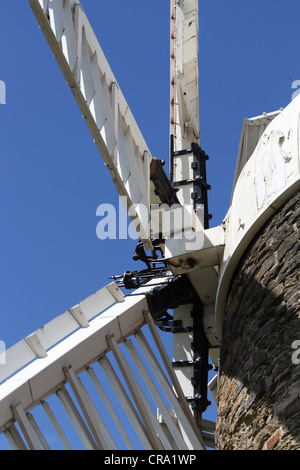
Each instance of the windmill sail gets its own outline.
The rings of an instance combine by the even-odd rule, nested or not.
[[[166,237],[159,218],[153,232],[164,245],[165,265],[175,277],[175,284],[171,284],[169,277],[155,279],[156,283],[147,283],[150,293],[140,289],[124,299],[116,285],[111,284],[66,312],[7,351],[8,364],[0,375],[0,432],[4,432],[13,448],[48,449],[49,445],[38,423],[38,414],[41,406],[44,410],[65,448],[71,447],[67,436],[60,426],[52,408],[53,400],[59,400],[86,449],[117,449],[116,435],[112,434],[101,413],[105,407],[128,449],[135,448],[128,433],[95,371],[100,366],[143,448],[156,450],[173,449],[173,439],[178,449],[189,450],[205,449],[205,445],[213,446],[214,424],[201,419],[201,414],[209,403],[206,398],[207,383],[204,376],[198,381],[200,369],[195,367],[200,341],[205,345],[205,357],[197,365],[208,371],[208,359],[204,328],[201,322],[206,310],[199,293],[188,278],[174,273],[177,268],[175,256],[182,254],[181,232],[194,232],[199,225],[194,221],[198,208],[195,201],[203,200],[202,193],[207,191],[206,179],[201,163],[207,157],[200,152],[198,72],[198,0],[172,0],[174,53],[171,112],[173,116],[171,130],[174,141],[175,173],[173,188],[162,168],[162,162],[152,157],[79,1],[75,0],[29,0],[32,9],[84,117],[107,168],[145,247],[154,251],[156,246],[150,235],[151,205],[165,205],[164,211],[173,211],[173,203],[179,211],[187,209],[192,220],[176,219]],[[185,315],[191,316],[190,305],[195,312],[193,326],[183,327],[184,332],[195,330],[197,347],[185,362],[183,351],[190,349],[190,335],[174,340],[175,362],[171,363],[155,326],[164,327],[164,313],[175,305],[177,312],[169,324],[180,325],[171,332],[181,332]],[[98,409],[83,381],[88,374],[103,402]],[[193,368],[197,379],[195,383],[181,370],[187,366],[189,375]],[[180,242],[179,253],[166,241]],[[148,342],[142,328],[155,344],[156,353]],[[132,399],[128,397],[120,380],[125,381]],[[193,199],[191,191],[195,194],[199,183],[200,197]],[[117,364],[120,375],[116,374],[110,358]],[[157,416],[153,412],[152,397],[159,412]],[[135,366],[141,379],[131,369],[131,360]],[[190,410],[197,406],[197,420]],[[69,388],[75,396],[77,405],[68,393]],[[136,342],[144,356],[134,347]],[[212,303],[213,299],[206,296],[206,302]],[[162,312],[161,307],[161,293],[164,299]],[[151,404],[145,393],[150,392]],[[157,381],[161,391],[151,381]],[[206,227],[203,219],[200,229]],[[160,364],[164,365],[167,375],[163,371]],[[190,167],[186,175],[183,170]]]
[[[152,155],[134,118],[80,3],[76,0],[29,0],[32,9],[62,71],[67,82],[70,87],[108,170],[130,216],[138,230],[140,238],[148,249],[152,248],[149,223],[150,217],[150,201],[160,202],[150,181]]]
[[[81,302],[15,345],[7,351],[7,365],[1,369],[0,386],[0,433],[4,432],[13,449],[20,450],[49,450],[52,443],[48,442],[47,427],[52,425],[55,431],[55,440],[68,450],[74,448],[74,430],[78,436],[86,450],[104,450],[133,449],[137,446],[147,450],[172,450],[169,432],[180,450],[205,450],[204,439],[213,439],[212,431],[201,434],[191,413],[160,338],[151,315],[147,310],[147,301],[142,289],[140,295],[124,298],[116,285],[112,283]],[[152,398],[159,408],[160,414],[156,417],[152,407]],[[155,343],[155,353],[150,345],[148,337]],[[123,382],[127,384],[130,394],[125,390]],[[161,368],[160,363],[165,364],[166,372]],[[132,361],[139,370],[136,374]],[[68,390],[75,394],[75,401]],[[184,430],[182,434],[178,425]]]
[[[174,137],[174,150],[179,151],[190,147],[192,141],[200,145],[199,92],[198,51],[198,35],[199,31],[198,6],[198,0],[171,0],[171,95],[170,132]]]

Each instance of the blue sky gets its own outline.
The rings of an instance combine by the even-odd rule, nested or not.
[[[6,105],[0,105],[0,214],[1,220],[0,243],[1,326],[0,339],[10,346],[108,283],[111,275],[142,267],[131,260],[136,243],[131,240],[99,240],[96,236],[96,208],[103,203],[118,204],[117,195],[86,125],[30,9],[28,1],[21,0],[16,9],[15,2],[2,2],[0,21],[0,79],[6,83]],[[199,52],[201,144],[210,157],[207,167],[208,181],[212,187],[209,197],[209,208],[213,216],[210,226],[219,225],[228,210],[243,118],[251,117],[286,106],[291,101],[293,81],[300,80],[300,62],[298,53],[300,4],[297,0],[200,1],[200,48]],[[109,62],[153,155],[167,161],[169,148],[169,0],[153,0],[149,2],[137,0],[82,0],[82,4]]]

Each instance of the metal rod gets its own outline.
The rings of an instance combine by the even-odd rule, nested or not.
[[[99,364],[105,374],[117,397],[121,405],[133,427],[145,450],[152,450],[153,447],[148,437],[147,432],[144,425],[141,420],[136,410],[130,400],[127,393],[124,388],[114,369],[106,356],[99,360]]]
[[[148,311],[144,313],[145,318],[162,359],[168,373],[177,395],[180,405],[180,407],[183,411],[183,421],[187,420],[192,429],[191,437],[198,449],[200,443],[200,449],[206,449],[203,441],[202,436],[193,417],[185,396],[184,395],[167,353],[160,337],[157,330],[152,316]]]
[[[103,420],[99,412],[85,387],[80,377],[77,378],[77,379],[82,389],[86,395],[87,399],[87,402],[89,402],[92,411],[92,415],[98,423],[101,431],[105,440],[106,440],[108,447],[112,450],[118,450],[118,448],[106,425]]]
[[[51,450],[49,445],[41,430],[34,417],[31,413],[28,413],[27,416],[30,423],[44,450]]]
[[[198,437],[195,433],[191,425],[185,412],[180,405],[178,398],[175,393],[166,377],[158,370],[155,362],[151,354],[149,354],[149,348],[145,345],[144,341],[141,341],[139,333],[136,336],[138,343],[142,350],[152,370],[155,375],[177,417],[180,424],[184,430],[186,434],[187,438],[187,443],[189,450],[202,450],[203,448],[201,443]]]
[[[145,402],[145,406],[148,411],[150,417],[152,421],[154,427],[163,445],[166,450],[172,450],[171,444],[162,427],[155,416],[152,410],[148,400],[146,398]],[[143,374],[144,370],[137,366],[145,385],[149,390],[152,398],[156,401],[155,396],[157,392],[155,386],[153,388],[152,384],[154,385],[149,375],[149,381],[147,375],[148,374]],[[134,346],[130,340],[124,342],[124,344],[135,364],[140,366],[141,362],[137,352]],[[139,385],[140,392],[144,397],[144,393]]]
[[[90,367],[86,370],[91,380],[103,402],[118,430],[129,450],[134,450],[134,448],[130,441],[124,428],[120,420],[115,411],[115,409],[112,405],[96,374],[94,370]]]
[[[65,387],[64,387],[56,393],[71,422],[85,448],[88,450],[97,450],[97,446],[94,440],[82,418],[70,396]]]
[[[128,387],[142,419],[148,430],[150,439],[153,446],[155,450],[163,450],[162,444],[158,438],[150,415],[147,411],[145,405],[145,401],[141,395],[138,389],[136,380],[127,363],[124,357],[113,336],[108,336],[107,338],[108,344],[112,351]]]
[[[162,415],[167,426],[177,445],[180,450],[189,450],[183,438],[163,400],[152,379],[143,362],[140,357],[131,340],[124,341],[124,343],[135,364],[149,391]]]
[[[85,418],[93,434],[95,440],[97,444],[101,450],[107,450],[109,449],[103,435],[103,423],[99,419],[99,415],[96,414],[95,411],[91,405],[91,401],[86,390],[83,385],[76,376],[71,366],[69,365],[64,368],[64,372],[68,381],[69,382],[79,404]]]
[[[28,450],[28,449],[21,436],[15,425],[16,424],[12,424],[4,433],[7,439],[13,450]]]
[[[41,448],[37,438],[33,429],[28,419],[20,402],[18,402],[12,406],[12,411],[15,418],[18,423],[30,450],[41,450]]]
[[[43,401],[41,404],[43,408],[51,423],[59,437],[63,445],[66,450],[72,450],[72,448],[70,444],[54,414],[50,406],[47,402]]]

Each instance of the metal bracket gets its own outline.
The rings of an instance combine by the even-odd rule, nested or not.
[[[173,309],[184,304],[190,303],[194,293],[194,289],[187,276],[182,276],[172,277],[169,281],[160,286],[153,289],[147,296],[147,301],[150,312],[155,320],[160,320],[162,316],[164,316],[168,309]]]
[[[206,161],[210,158],[201,147],[197,143],[192,143],[190,148],[178,151],[174,151],[174,140],[172,135],[171,137],[171,165],[172,169],[171,174],[173,171],[174,161],[176,157],[193,154],[193,161],[191,164],[191,168],[193,171],[193,178],[179,181],[173,182],[173,186],[175,189],[184,185],[193,184],[193,189],[191,197],[192,197],[194,205],[194,211],[200,203],[204,208],[204,227],[205,229],[209,228],[209,220],[213,217],[208,211],[208,202],[207,191],[211,189],[211,186],[207,183],[206,168]],[[173,176],[171,180],[172,182]]]
[[[153,289],[147,296],[148,307],[156,325],[164,331],[174,333],[185,333],[193,330],[193,341],[191,345],[193,353],[193,361],[178,361],[173,363],[173,367],[193,367],[194,374],[191,380],[194,390],[194,397],[187,397],[187,400],[192,402],[191,406],[202,414],[211,403],[207,398],[208,371],[213,367],[209,363],[209,344],[204,330],[203,319],[204,310],[203,305],[188,278],[184,275],[175,277],[168,282],[161,286]],[[174,320],[167,310],[189,303],[193,303],[193,309],[191,313],[193,324],[192,326],[182,327],[182,320]]]
[[[211,403],[207,398],[208,371],[213,367],[209,363],[209,343],[204,331],[203,318],[204,311],[202,302],[197,295],[194,295],[193,310],[191,313],[193,319],[194,335],[191,347],[194,353],[194,375],[191,380],[194,390],[194,396],[186,398],[191,402],[192,409],[195,409],[201,413],[203,413]]]
[[[192,331],[193,331],[193,327],[182,327],[182,321],[180,320],[167,320],[161,319],[163,320],[156,320],[155,323],[161,330],[165,332],[169,332],[174,334],[181,333],[186,333]]]
[[[182,368],[194,366],[194,361],[174,361],[173,363],[172,361],[172,366],[175,368]]]
[[[206,166],[206,162],[210,157],[203,151],[199,145],[192,143],[192,147],[194,159],[192,165],[194,180],[195,180],[192,194],[192,198],[194,202],[194,209],[196,210],[198,204],[202,204],[204,207],[204,227],[205,229],[209,228],[209,221],[212,217],[208,210],[208,196],[207,191],[211,189],[211,186],[207,184]]]
[[[197,176],[193,179],[188,179],[174,182],[173,185],[175,187],[187,185],[192,184],[198,183],[196,184],[200,185],[207,190],[211,190],[211,186],[206,183],[208,182],[204,181],[203,177],[199,176]]]

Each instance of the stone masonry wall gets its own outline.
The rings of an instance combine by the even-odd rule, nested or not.
[[[292,346],[296,340],[300,343],[300,191],[284,205],[268,222],[252,242],[236,270],[228,296],[224,319],[220,361],[220,375],[218,399],[218,414],[216,430],[217,450],[300,450],[300,365],[296,359],[300,357],[300,347],[298,357]]]

